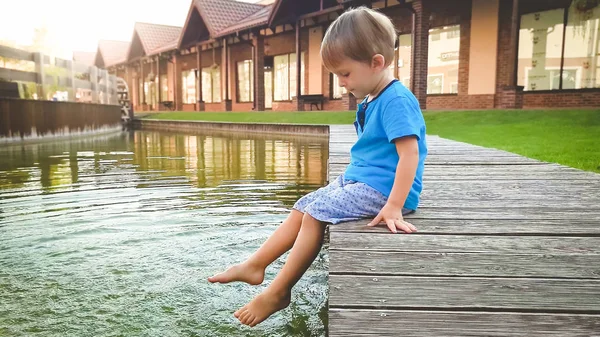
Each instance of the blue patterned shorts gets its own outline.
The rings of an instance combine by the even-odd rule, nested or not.
[[[320,221],[335,224],[343,222],[375,217],[387,202],[387,197],[375,189],[363,183],[345,179],[342,173],[337,179],[328,185],[310,193],[304,196],[297,201],[293,208],[303,213],[308,213],[314,218]],[[413,211],[404,209],[402,214],[408,214]]]

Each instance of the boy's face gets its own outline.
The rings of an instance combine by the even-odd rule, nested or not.
[[[376,85],[378,80],[378,68],[366,63],[357,61],[345,57],[336,69],[331,69],[331,72],[338,77],[340,87],[344,87],[356,97],[361,98],[372,92]]]

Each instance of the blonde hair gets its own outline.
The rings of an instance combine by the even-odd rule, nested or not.
[[[357,8],[351,9],[345,12],[336,19],[329,27],[326,32],[321,45],[321,56],[323,63],[327,69],[331,70],[336,68],[345,57],[349,59],[370,64],[373,56],[379,54],[384,56],[386,67],[390,65],[394,57],[394,53],[397,36],[396,30],[391,20],[385,15],[377,11],[362,6]]]

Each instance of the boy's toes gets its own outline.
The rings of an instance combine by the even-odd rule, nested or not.
[[[244,319],[243,324],[248,325],[250,325],[254,320],[255,322],[256,318],[254,315],[250,314],[244,317]]]
[[[239,319],[243,313],[244,313],[248,311],[247,306],[246,304],[245,306],[244,306],[236,311],[234,314],[235,317]]]
[[[246,310],[238,318],[241,323],[245,324],[247,323],[245,323],[250,315],[250,312]]]

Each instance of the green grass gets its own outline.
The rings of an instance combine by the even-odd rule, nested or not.
[[[600,110],[507,110],[499,111],[425,112],[428,134],[434,135],[478,145],[500,149],[548,162],[553,162],[589,171],[600,172]]]
[[[214,121],[228,122],[251,123],[270,123],[313,124],[350,124],[354,121],[355,112],[343,111],[284,112],[272,112],[267,112],[176,112],[160,113],[147,116],[145,118],[157,119],[180,120],[191,120]]]
[[[488,147],[500,149],[548,162],[553,162],[590,171],[600,172],[600,110],[577,110],[497,110],[475,111],[437,111],[425,112],[428,134]],[[232,113],[176,112],[154,114],[148,118],[179,120],[202,120],[207,121],[285,123],[312,124],[351,124],[354,119],[354,112],[341,111],[314,112],[236,112]]]

